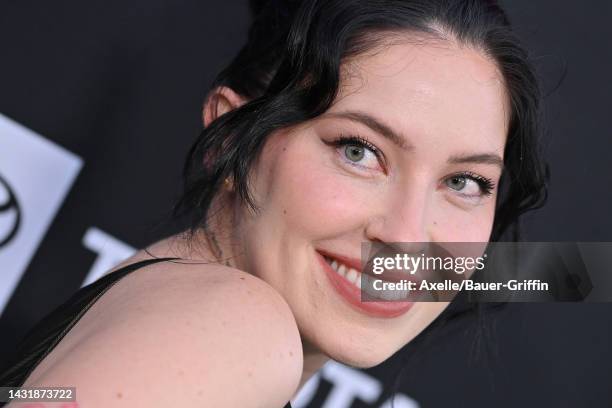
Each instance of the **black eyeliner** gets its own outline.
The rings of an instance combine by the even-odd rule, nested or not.
[[[491,195],[495,187],[495,183],[490,179],[486,177],[470,172],[461,172],[463,173],[458,173],[450,177],[464,177],[472,180],[476,182],[479,186],[482,192],[487,196]]]
[[[375,154],[383,168],[386,168],[386,161],[384,155],[379,148],[375,146],[372,142],[363,137],[354,135],[342,135],[329,142],[325,142],[326,144],[330,144],[336,147],[338,147],[350,145],[354,145],[366,148],[370,150]]]

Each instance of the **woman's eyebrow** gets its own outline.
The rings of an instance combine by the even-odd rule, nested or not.
[[[330,112],[326,114],[326,116],[343,118],[363,124],[388,139],[399,147],[406,150],[412,150],[413,146],[403,137],[398,134],[389,126],[378,119],[364,112],[358,111],[342,111],[340,112]]]
[[[448,159],[448,163],[452,164],[473,163],[490,164],[495,165],[503,169],[504,167],[503,160],[498,154],[494,153],[477,153],[479,154],[474,154],[458,155],[452,156]]]
[[[407,150],[413,150],[414,146],[409,143],[405,138],[397,133],[389,126],[380,120],[369,114],[361,111],[342,111],[338,112],[330,112],[325,114],[325,116],[348,119],[352,121],[358,122],[370,128],[388,139],[401,148]],[[504,166],[502,157],[495,153],[480,153],[476,154],[472,154],[451,156],[447,162],[451,164],[473,163],[490,164],[495,165],[503,169]]]

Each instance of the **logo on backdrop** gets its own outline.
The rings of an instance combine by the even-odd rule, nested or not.
[[[358,370],[330,360],[322,369],[307,381],[292,401],[291,405],[295,408],[308,408],[316,406],[323,408],[348,408],[353,406],[356,401],[360,402],[359,406],[365,406],[375,408],[419,408],[418,402],[405,394],[399,393],[386,397],[383,392],[383,383],[378,379]],[[322,382],[326,382],[332,387],[322,386]]]
[[[4,308],[71,187],[82,166],[82,159],[31,130],[0,113],[0,174],[2,178],[0,184],[0,260],[2,285],[0,285],[0,313]]]
[[[0,248],[8,244],[15,236],[19,228],[21,220],[21,210],[13,189],[0,173]]]

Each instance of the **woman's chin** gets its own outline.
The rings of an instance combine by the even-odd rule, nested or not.
[[[367,369],[378,365],[382,363],[395,353],[390,351],[373,350],[369,349],[370,350],[346,350],[338,351],[335,356],[333,355],[329,356],[335,361],[356,368]]]
[[[370,368],[378,365],[382,363],[390,357],[402,346],[398,343],[396,348],[388,341],[384,344],[379,344],[375,341],[373,342],[355,342],[351,344],[347,344],[347,342],[336,342],[326,345],[323,350],[325,354],[333,360],[343,364],[357,368]]]

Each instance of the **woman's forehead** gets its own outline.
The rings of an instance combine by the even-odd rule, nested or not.
[[[487,138],[492,145],[505,143],[510,114],[507,94],[502,76],[494,62],[481,52],[469,47],[463,47],[451,42],[430,41],[417,43],[408,42],[391,45],[375,53],[354,58],[344,67],[338,97],[329,112],[364,111],[381,118],[399,132],[433,137],[440,136],[460,138],[468,136],[471,141],[482,143]]]

